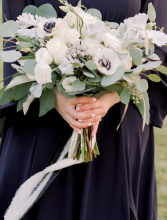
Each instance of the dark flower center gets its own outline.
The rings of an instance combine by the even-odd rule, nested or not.
[[[56,23],[54,22],[46,22],[44,26],[44,31],[46,31],[48,33],[52,33],[52,29],[56,26]]]
[[[100,66],[101,65],[103,68],[104,66],[107,70],[107,71],[111,69],[111,60],[110,62],[107,58],[105,64],[103,60],[104,59],[100,59],[98,62]]]

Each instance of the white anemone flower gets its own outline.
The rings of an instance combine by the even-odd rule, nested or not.
[[[77,77],[73,76],[69,76],[71,77],[67,77],[63,80],[62,85],[65,90],[67,93],[71,93],[76,91],[72,85],[73,82],[77,80]]]
[[[117,53],[113,51],[114,50],[108,48],[102,49],[99,48],[96,53],[93,59],[96,65],[98,70],[105,75],[112,75],[116,72],[117,68],[121,65],[121,62],[118,57]]]
[[[55,17],[46,19],[47,18],[44,18],[40,17],[38,23],[36,30],[37,34],[40,38],[43,38],[47,36],[48,37],[53,36],[56,30],[56,27],[59,23],[61,19],[56,19]]]
[[[36,27],[38,24],[39,16],[37,15],[35,15],[35,17],[29,13],[21,13],[23,14],[17,17],[17,21],[16,21],[19,26],[19,28],[24,29],[25,29],[32,26]]]

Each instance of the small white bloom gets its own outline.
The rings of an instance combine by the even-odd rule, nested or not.
[[[91,38],[85,38],[84,40],[83,38],[81,45],[84,47],[93,48],[97,48],[102,47],[102,46],[99,41],[96,40]]]
[[[80,32],[79,34],[78,30],[74,29],[71,29],[67,30],[67,34],[66,32],[68,43],[69,43],[73,45],[79,45],[80,43],[80,38],[79,40],[80,36]]]
[[[51,18],[48,18],[48,19],[40,17],[38,22],[38,26],[37,26],[36,30],[38,37],[43,38],[47,36],[47,37],[52,36],[54,35],[56,28],[56,27],[58,24],[58,19],[54,18],[55,17]]]
[[[106,75],[112,75],[116,72],[117,68],[121,65],[121,61],[118,58],[118,57],[117,53],[112,50],[113,49],[106,48],[104,49],[98,49],[93,59],[96,65],[97,65],[97,69],[101,72]],[[104,59],[105,57],[105,61],[104,63]]]
[[[38,84],[36,85],[32,85],[30,89],[31,94],[37,98],[40,98],[42,94],[42,84]]]
[[[35,28],[27,29],[20,29],[22,28],[18,29],[18,32],[17,33],[22,36],[33,38],[36,38],[37,34],[36,36],[36,29]]]
[[[109,33],[106,33],[104,36],[104,42],[105,46],[111,48],[111,49],[120,51],[121,49],[121,43],[119,39],[113,36]]]
[[[59,66],[60,71],[61,69],[62,74],[70,75],[74,75],[74,71],[73,66],[70,61],[71,60],[69,60],[66,58],[64,58]]]
[[[41,84],[51,83],[52,82],[51,75],[51,70],[50,66],[45,63],[45,61],[41,60],[37,63],[37,64],[34,71],[35,73],[35,78],[38,83]]]
[[[67,20],[61,19],[57,26],[55,30],[54,36],[55,38],[59,38],[64,44],[68,44],[67,31],[70,30],[70,27],[66,21]]]
[[[32,26],[36,27],[38,24],[38,19],[39,19],[38,15],[35,15],[35,17],[29,13],[21,13],[23,14],[17,17],[17,21],[16,21],[21,29],[25,29]]]
[[[54,38],[49,41],[48,42],[46,46],[54,61],[57,65],[60,65],[62,60],[66,57],[67,52],[68,48],[65,44],[61,42],[61,40],[57,38]]]
[[[146,30],[147,32],[149,41],[150,41],[160,47],[166,44],[167,44],[167,35],[164,33],[159,31],[151,30]]]
[[[121,59],[121,64],[124,68],[124,70],[130,70],[132,66],[132,58],[127,50],[127,54],[128,54],[126,58],[122,60]]]
[[[73,76],[69,76],[71,77],[67,77],[63,80],[62,85],[66,92],[69,93],[70,93],[77,91],[73,88],[72,83],[77,80],[77,77]]]
[[[46,48],[41,48],[36,52],[35,56],[36,60],[36,62],[40,62],[38,61],[42,60],[46,62],[46,64],[50,65],[52,62],[53,61],[52,56],[51,56]]]

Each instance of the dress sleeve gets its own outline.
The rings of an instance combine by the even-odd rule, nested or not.
[[[23,9],[27,6],[27,1],[25,0],[4,0],[2,1],[3,17],[3,22],[5,22],[7,18],[7,20],[16,20],[17,16],[18,16],[22,13]],[[3,73],[4,77],[5,78],[16,73],[16,70],[13,68],[12,68],[10,63],[4,63],[3,69]],[[16,102],[12,102],[0,107],[0,118],[4,117],[5,116],[7,111],[6,108],[10,106],[16,105],[18,103]],[[4,85],[6,85],[10,82],[10,78],[6,80],[5,79]],[[8,46],[10,46],[10,43],[8,43]]]
[[[153,82],[149,80],[149,88],[148,92],[150,103],[150,114],[151,118],[150,119],[150,123],[154,126],[159,127],[161,128],[163,124],[163,121],[167,114],[167,76],[158,72],[155,73],[161,78],[161,82],[157,83]],[[148,5],[151,1],[152,2],[155,8],[157,15],[156,22],[158,27],[164,27],[164,31],[167,35],[167,0],[160,0],[162,1],[156,0],[143,0],[141,10],[142,13],[147,13]],[[156,47],[155,49],[155,53],[159,56],[161,60],[163,65],[167,67],[167,47],[163,46],[164,47]]]

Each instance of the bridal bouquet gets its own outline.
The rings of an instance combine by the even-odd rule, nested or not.
[[[120,25],[114,22],[102,21],[102,17],[101,12],[96,9],[88,9],[79,2],[77,7],[74,7],[64,0],[60,0],[63,6],[59,6],[67,15],[63,18],[57,18],[57,14],[51,4],[45,4],[37,8],[31,5],[26,7],[21,15],[14,21],[8,21],[0,27],[0,34],[8,39],[4,39],[4,51],[0,52],[1,58],[4,62],[17,62],[11,65],[16,69],[17,74],[11,75],[12,79],[10,83],[0,91],[0,106],[12,101],[18,101],[17,111],[23,110],[24,114],[26,114],[32,102],[36,99],[40,100],[39,116],[42,116],[55,107],[55,100],[53,89],[55,87],[69,98],[77,96],[99,97],[104,94],[115,91],[120,95],[121,102],[125,104],[124,116],[127,110],[130,99],[137,106],[143,118],[143,126],[149,123],[149,101],[147,93],[148,87],[148,79],[158,83],[161,79],[155,73],[149,74],[143,73],[148,70],[159,71],[164,74],[167,74],[167,68],[161,65],[159,57],[154,53],[155,45],[162,46],[167,43],[167,35],[155,24],[156,12],[151,2],[148,7],[148,14],[139,14],[131,18],[126,19]],[[69,153],[69,157],[75,159],[85,162],[92,161],[99,153],[97,142],[91,138],[91,127],[82,130],[84,131],[80,136],[77,132],[73,132]],[[5,47],[9,43],[10,41],[10,47]]]

